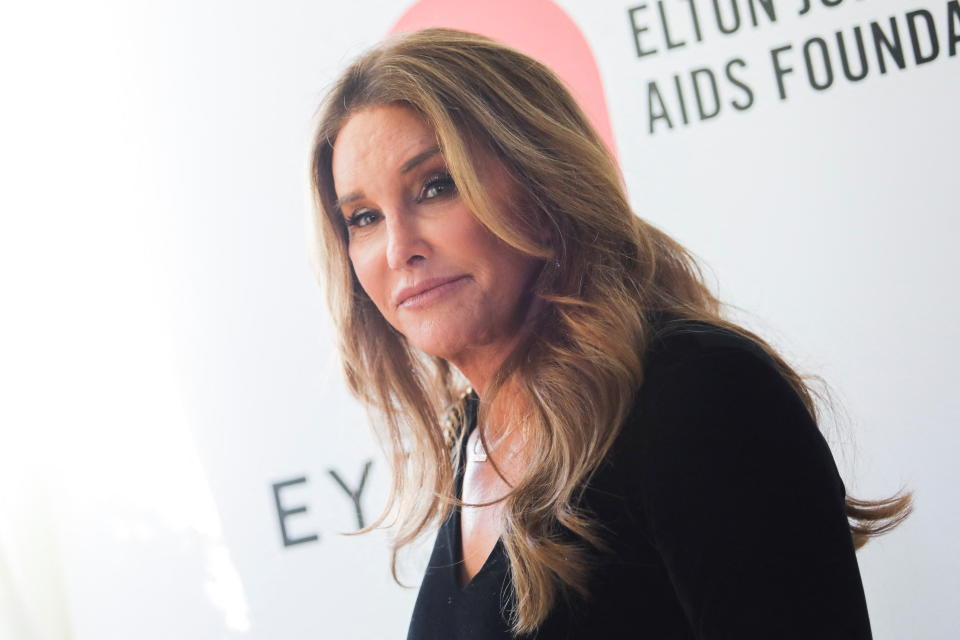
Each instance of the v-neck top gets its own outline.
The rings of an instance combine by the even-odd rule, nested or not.
[[[462,591],[468,589],[479,576],[487,571],[492,571],[497,563],[504,564],[505,560],[502,544],[502,538],[498,538],[484,563],[475,575],[461,588],[459,584],[460,565],[463,561],[462,556],[462,526],[461,519],[462,511],[459,507],[451,511],[450,518],[451,522],[448,528],[450,557],[454,586]],[[460,458],[462,465],[457,469],[455,477],[455,494],[458,499],[462,499],[465,470],[465,465],[467,460],[466,447],[469,437],[476,425],[476,419],[478,399],[476,393],[471,391],[465,400],[467,404],[467,429],[461,444]]]
[[[604,638],[648,638],[652,640],[795,640],[869,640],[871,633],[863,588],[846,517],[844,487],[827,444],[799,398],[758,345],[729,331],[702,322],[667,323],[644,354],[645,381],[613,446],[585,489],[581,506],[599,523],[611,552],[592,550],[588,600],[568,593],[558,598],[547,619],[530,638],[565,640]],[[512,604],[508,558],[499,539],[481,569],[463,588],[458,585],[462,550],[459,508],[454,507],[439,529],[410,622],[407,640],[498,640],[512,638],[507,622]],[[463,447],[476,423],[477,397],[468,396]],[[464,450],[455,477],[456,496],[462,496]]]

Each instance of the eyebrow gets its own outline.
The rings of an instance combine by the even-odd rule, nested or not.
[[[440,146],[433,146],[419,153],[408,160],[400,167],[400,174],[406,174],[425,161],[434,155],[440,152]],[[355,191],[337,199],[334,203],[334,207],[339,210],[342,205],[364,198],[362,191]]]

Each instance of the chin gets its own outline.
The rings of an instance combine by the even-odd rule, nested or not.
[[[424,340],[408,337],[408,341],[415,347],[428,355],[450,360],[454,358],[456,354],[462,352],[466,346],[463,342],[452,340],[438,340],[434,339],[428,340]]]
[[[404,334],[414,347],[427,354],[449,360],[455,359],[456,355],[463,352],[478,341],[471,339],[472,332],[463,330],[467,327],[460,326],[442,329],[438,327],[426,327],[424,323],[412,331]]]

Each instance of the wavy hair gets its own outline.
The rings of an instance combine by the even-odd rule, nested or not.
[[[401,104],[417,112],[432,127],[460,195],[485,227],[513,248],[543,261],[532,289],[540,308],[482,398],[479,421],[508,380],[534,411],[526,417],[531,456],[526,473],[505,498],[503,539],[512,577],[510,620],[515,634],[533,632],[565,590],[588,596],[590,565],[588,547],[606,548],[598,524],[576,508],[584,487],[609,450],[644,379],[643,356],[651,339],[653,314],[665,312],[684,320],[704,321],[747,337],[766,351],[818,422],[817,400],[824,397],[806,381],[820,377],[799,375],[759,336],[723,317],[723,304],[710,292],[694,254],[631,211],[616,162],[561,81],[545,65],[504,45],[478,35],[447,29],[429,29],[388,39],[352,63],[330,89],[320,109],[311,166],[318,269],[337,331],[344,372],[351,392],[371,411],[375,431],[392,467],[392,488],[384,511],[363,532],[382,526],[394,526],[392,569],[396,580],[398,551],[439,524],[460,501],[454,498],[454,475],[465,430],[448,421],[451,408],[462,412],[463,379],[446,361],[421,353],[385,321],[357,280],[348,257],[346,228],[338,211],[331,167],[336,135],[354,112],[374,105]],[[911,511],[911,493],[901,492],[886,500],[870,501],[845,497],[855,549],[900,523]],[[481,153],[492,153],[515,178],[527,201],[526,216],[511,215],[480,183],[475,158]],[[586,545],[564,541],[563,530],[571,532]]]

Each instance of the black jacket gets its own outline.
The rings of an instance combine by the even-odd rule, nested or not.
[[[680,323],[656,338],[645,356],[645,381],[619,437],[585,493],[584,504],[606,528],[614,554],[596,553],[589,601],[572,596],[560,600],[535,637],[543,640],[607,638],[729,640],[860,640],[872,638],[864,593],[846,517],[843,485],[826,442],[796,394],[760,347],[735,334],[703,323]],[[482,569],[464,589],[458,587],[456,565],[461,557],[459,513],[455,510],[441,526],[410,623],[408,640],[509,639],[501,604],[510,587],[506,557],[499,541]],[[472,397],[467,428],[474,428],[476,397]],[[459,493],[463,474],[457,474]]]

